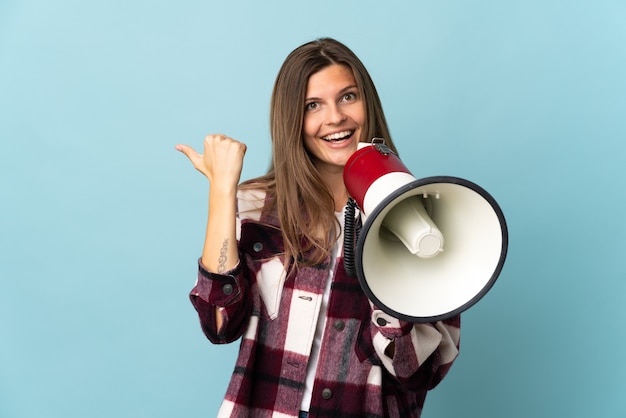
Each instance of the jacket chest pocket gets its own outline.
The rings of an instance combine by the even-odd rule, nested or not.
[[[251,284],[256,285],[263,306],[260,307],[262,315],[272,320],[278,316],[283,289],[287,275],[284,265],[282,238],[280,231],[276,228],[249,222],[242,224],[240,244],[241,250],[245,253],[250,274]]]

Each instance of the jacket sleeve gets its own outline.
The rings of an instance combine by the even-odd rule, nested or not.
[[[372,336],[374,349],[386,370],[403,386],[410,390],[430,390],[440,383],[451,367],[459,353],[460,333],[460,316],[456,316],[450,319],[433,323],[413,323],[400,320],[391,316],[380,310],[373,308],[372,313]]]
[[[198,277],[197,281],[190,293],[190,300],[198,314],[201,326],[204,333],[210,341],[217,344],[228,343],[235,341],[242,335],[249,318],[252,306],[249,287],[241,272],[241,262],[233,270],[220,274],[208,272],[199,260]],[[223,320],[221,328],[217,330],[216,319],[216,309],[220,312]]]

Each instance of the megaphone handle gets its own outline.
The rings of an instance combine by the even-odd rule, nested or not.
[[[356,242],[361,225],[357,225],[355,218],[356,208],[357,205],[354,199],[349,198],[346,206],[344,218],[344,268],[349,277],[356,277],[355,258],[355,252]]]

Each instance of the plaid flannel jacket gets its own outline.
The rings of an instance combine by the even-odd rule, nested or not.
[[[283,267],[281,235],[275,215],[264,210],[263,196],[250,191],[239,195],[237,235],[241,263],[225,275],[207,272],[200,263],[197,281],[189,296],[197,312],[203,332],[212,343],[230,343],[241,338],[239,356],[218,417],[297,418],[305,385],[307,366],[330,264],[300,268],[288,277]],[[460,334],[460,317],[431,324],[412,324],[392,317],[373,306],[361,289],[357,279],[348,276],[344,271],[341,246],[339,246],[330,295],[309,414],[310,418],[367,417],[371,418],[386,417],[419,418],[427,391],[437,385],[447,373],[458,354]],[[225,319],[222,328],[217,330],[215,324],[216,307]]]

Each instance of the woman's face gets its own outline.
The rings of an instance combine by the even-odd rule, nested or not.
[[[307,86],[303,127],[304,144],[306,148],[314,158],[314,164],[320,169],[343,169],[348,159],[357,149],[357,145],[361,137],[365,120],[365,106],[350,68],[342,65],[333,64],[310,76]]]

